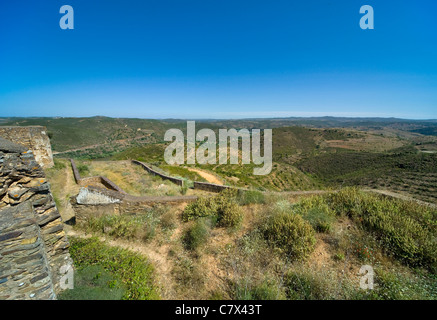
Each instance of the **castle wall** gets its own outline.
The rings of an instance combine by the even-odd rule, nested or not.
[[[183,186],[184,184],[184,180],[176,178],[166,175],[154,170],[150,167],[148,166],[144,163],[136,160],[132,160],[132,163],[139,165],[151,174],[156,175],[160,177],[165,180],[168,180],[180,186]]]
[[[8,299],[43,299],[54,298],[57,293],[61,291],[61,279],[73,264],[68,251],[69,243],[63,228],[63,223],[50,190],[50,186],[41,167],[36,160],[32,152],[26,147],[0,138],[0,295]],[[21,287],[29,288],[24,296]]]
[[[14,127],[15,126],[0,126],[0,137],[15,143],[23,146],[32,151],[36,161],[43,168],[49,168],[54,165],[52,152],[51,147],[50,140],[48,136],[46,127],[40,126]]]

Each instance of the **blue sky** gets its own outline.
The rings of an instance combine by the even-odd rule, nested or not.
[[[103,115],[116,117],[163,118],[225,118],[307,116],[372,116],[420,119],[437,118],[437,2],[433,0],[374,1],[370,0],[243,1],[235,0],[123,0],[53,0],[49,1],[16,0],[0,2],[0,116],[86,116]],[[360,6],[373,5],[375,17],[375,30],[363,30],[359,28]],[[61,30],[59,8],[66,3],[74,8],[74,30]]]

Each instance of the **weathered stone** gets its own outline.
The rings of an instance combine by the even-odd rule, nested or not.
[[[49,212],[42,214],[38,217],[38,224],[41,226],[43,226],[50,222],[51,222],[60,217],[60,215],[57,210],[53,210]]]
[[[30,179],[30,177],[28,181],[24,183],[25,182],[19,182],[22,183],[24,187],[28,188],[32,188],[41,186],[42,184],[46,182],[46,179],[44,178],[38,178]]]
[[[36,254],[24,257],[21,258],[16,260],[17,265],[18,264],[22,264],[32,260],[36,260],[43,259],[43,258],[42,254],[38,253]]]
[[[48,273],[46,272],[43,273],[34,277],[30,280],[31,285],[32,284],[47,277],[48,277]]]
[[[13,231],[15,232],[11,232],[6,234],[1,235],[0,233],[0,242],[3,241],[15,238],[20,236],[23,233],[20,231]]]
[[[38,239],[38,237],[36,236],[28,239],[26,239],[22,240],[20,244],[24,245],[31,244],[35,243]]]
[[[14,187],[9,188],[7,193],[8,193],[9,198],[14,199],[12,200],[17,200],[21,198],[23,194],[24,194],[30,190],[27,188],[21,188],[17,186],[16,186]]]
[[[61,231],[63,231],[63,226],[62,224],[58,224],[58,225],[45,229],[41,232],[44,234],[48,234],[55,233]]]
[[[19,147],[5,143],[0,151],[0,278],[0,296],[6,299],[56,299],[56,292],[60,292],[60,267],[66,264],[71,266],[72,262],[68,252],[69,243],[63,230],[63,225],[50,191],[50,186],[46,179],[43,171],[31,152],[24,151]],[[0,126],[0,137],[3,131]]]
[[[24,152],[29,149],[23,146],[12,142],[1,137],[0,138],[0,150],[5,152],[12,153],[19,153]]]

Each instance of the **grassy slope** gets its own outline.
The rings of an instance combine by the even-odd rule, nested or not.
[[[205,217],[183,222],[184,208],[152,208],[153,218],[144,214],[104,217],[82,226],[88,232],[113,240],[126,239],[130,245],[151,255],[150,262],[155,266],[158,279],[163,286],[163,299],[338,299],[436,299],[435,283],[436,251],[432,238],[435,234],[436,211],[415,204],[399,200],[392,200],[346,188],[341,192],[292,200],[283,195],[264,195],[260,193],[247,197],[242,194],[237,194],[235,200],[229,195],[228,201],[237,201],[244,213],[242,224],[236,228],[224,228]],[[308,257],[302,260],[288,257],[281,246],[263,234],[264,226],[276,215],[283,216],[301,215],[317,240]],[[375,270],[375,291],[364,291],[359,288],[359,270],[362,265],[372,265]],[[94,252],[86,252],[81,253],[80,264],[96,262]],[[141,231],[151,228],[156,231],[145,238]],[[201,206],[202,211],[214,213],[213,207]],[[115,232],[126,225],[131,232]],[[288,232],[283,236],[294,236]]]

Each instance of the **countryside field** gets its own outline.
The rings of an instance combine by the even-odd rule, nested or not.
[[[281,126],[273,129],[273,171],[267,176],[252,176],[253,165],[167,165],[162,157],[167,143],[161,140],[151,141],[135,140],[135,145],[127,144],[108,153],[97,146],[55,155],[55,167],[46,171],[61,215],[72,215],[69,200],[80,190],[72,176],[68,158],[74,158],[83,177],[106,176],[128,193],[137,196],[197,195],[199,200],[174,205],[158,204],[134,213],[91,217],[67,228],[77,274],[77,286],[60,298],[67,299],[310,299],[436,299],[437,237],[437,156],[433,149],[436,144],[436,137],[415,132],[417,125],[380,124],[377,130],[360,122],[342,127],[340,119],[334,125],[312,120],[311,125],[306,120],[299,126]],[[219,183],[244,189],[217,193],[182,188],[145,172],[129,160],[143,161],[162,173],[183,179],[190,185],[194,181]],[[375,290],[360,290],[360,267],[371,264],[375,271]],[[58,127],[57,118],[45,123],[59,145],[67,145],[50,126]],[[86,141],[79,141],[58,150],[83,148]],[[370,190],[397,194],[399,198],[388,197]],[[158,128],[169,128],[175,124],[163,121]],[[241,125],[256,125],[264,122],[257,120],[252,123],[242,121]],[[138,133],[134,130],[125,139],[135,139]],[[68,119],[69,131],[75,124],[75,119]],[[144,130],[156,130],[139,121]],[[108,125],[122,121],[107,118]],[[97,118],[86,121],[102,121]]]

